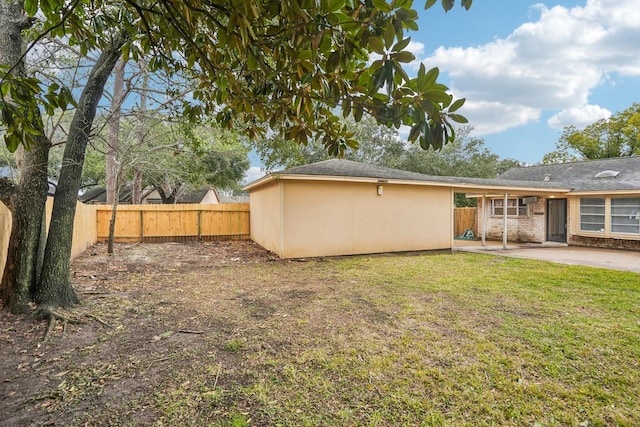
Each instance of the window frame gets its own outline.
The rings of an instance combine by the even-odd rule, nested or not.
[[[611,234],[640,235],[640,197],[610,197],[610,203],[611,207],[610,214],[610,230]],[[629,228],[633,227],[633,231],[620,231],[620,229],[613,229],[616,227]],[[635,204],[616,203],[614,202],[625,201],[631,201],[636,200]],[[615,220],[623,220],[618,222]]]
[[[529,211],[528,204],[525,204],[523,198],[507,198],[507,217],[529,217]],[[490,210],[491,216],[504,216],[504,210],[503,208],[504,198],[492,198],[490,204]],[[497,212],[499,209],[499,213]]]
[[[607,201],[605,197],[581,197],[579,204],[579,229],[581,232],[600,233],[604,233],[606,225],[606,209]],[[598,226],[598,229],[586,228],[585,225],[594,225]],[[601,218],[601,222],[594,219],[595,216]],[[601,203],[595,203],[595,201],[601,201]],[[601,209],[601,212],[596,211]],[[587,221],[584,219],[590,219]]]

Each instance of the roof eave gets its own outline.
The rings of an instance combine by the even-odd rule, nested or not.
[[[517,185],[498,185],[458,182],[451,182],[435,180],[421,180],[363,177],[324,175],[282,174],[270,174],[255,181],[242,188],[245,191],[250,191],[274,181],[278,180],[321,181],[337,181],[357,183],[364,183],[408,185],[412,185],[453,188],[456,192],[467,192],[470,190],[476,190],[482,192],[490,191],[509,192],[516,192],[524,194],[536,193],[537,194],[562,194],[570,192],[571,188],[566,187],[558,188],[545,188]]]

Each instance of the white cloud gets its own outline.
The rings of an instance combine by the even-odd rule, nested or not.
[[[573,125],[579,129],[581,129],[590,124],[600,119],[607,119],[613,114],[608,110],[597,105],[584,105],[584,106],[566,109],[551,117],[547,122],[550,127],[560,129],[564,128],[566,126]]]
[[[484,135],[501,132],[513,127],[523,125],[532,121],[537,121],[540,116],[540,111],[525,105],[509,104],[499,102],[483,101],[476,102],[472,101],[467,101],[464,106],[464,115],[469,118],[473,116],[473,135]]]
[[[640,76],[640,10],[636,0],[587,0],[585,6],[570,8],[559,6],[548,8],[540,4],[533,8],[539,12],[539,19],[526,23],[517,28],[505,39],[497,39],[488,44],[466,48],[439,48],[423,62],[429,68],[436,66],[447,72],[451,80],[451,88],[456,97],[464,97],[468,99],[463,112],[479,134],[495,133],[539,119],[543,110],[564,110],[548,121],[551,126],[562,126],[572,120],[587,120],[591,117],[602,118],[608,110],[589,104],[589,97],[593,89],[605,82],[615,81],[616,76]]]
[[[246,171],[244,179],[242,180],[242,184],[245,185],[250,183],[266,175],[265,171],[261,168],[256,166],[252,166]]]

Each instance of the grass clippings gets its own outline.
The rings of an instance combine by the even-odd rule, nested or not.
[[[640,275],[633,273],[466,253],[435,253],[335,258],[297,262],[278,260],[249,242],[218,242],[198,244],[118,245],[115,257],[108,257],[99,245],[74,262],[74,285],[84,302],[74,313],[85,321],[54,330],[45,346],[37,347],[46,326],[21,317],[0,314],[0,343],[4,352],[0,365],[0,405],[3,409],[2,425],[209,425],[216,426],[363,425],[372,426],[423,425],[640,426]]]

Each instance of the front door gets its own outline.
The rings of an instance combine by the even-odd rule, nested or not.
[[[567,226],[567,199],[547,199],[547,241],[559,242],[566,243],[567,239],[567,234],[566,230]]]

